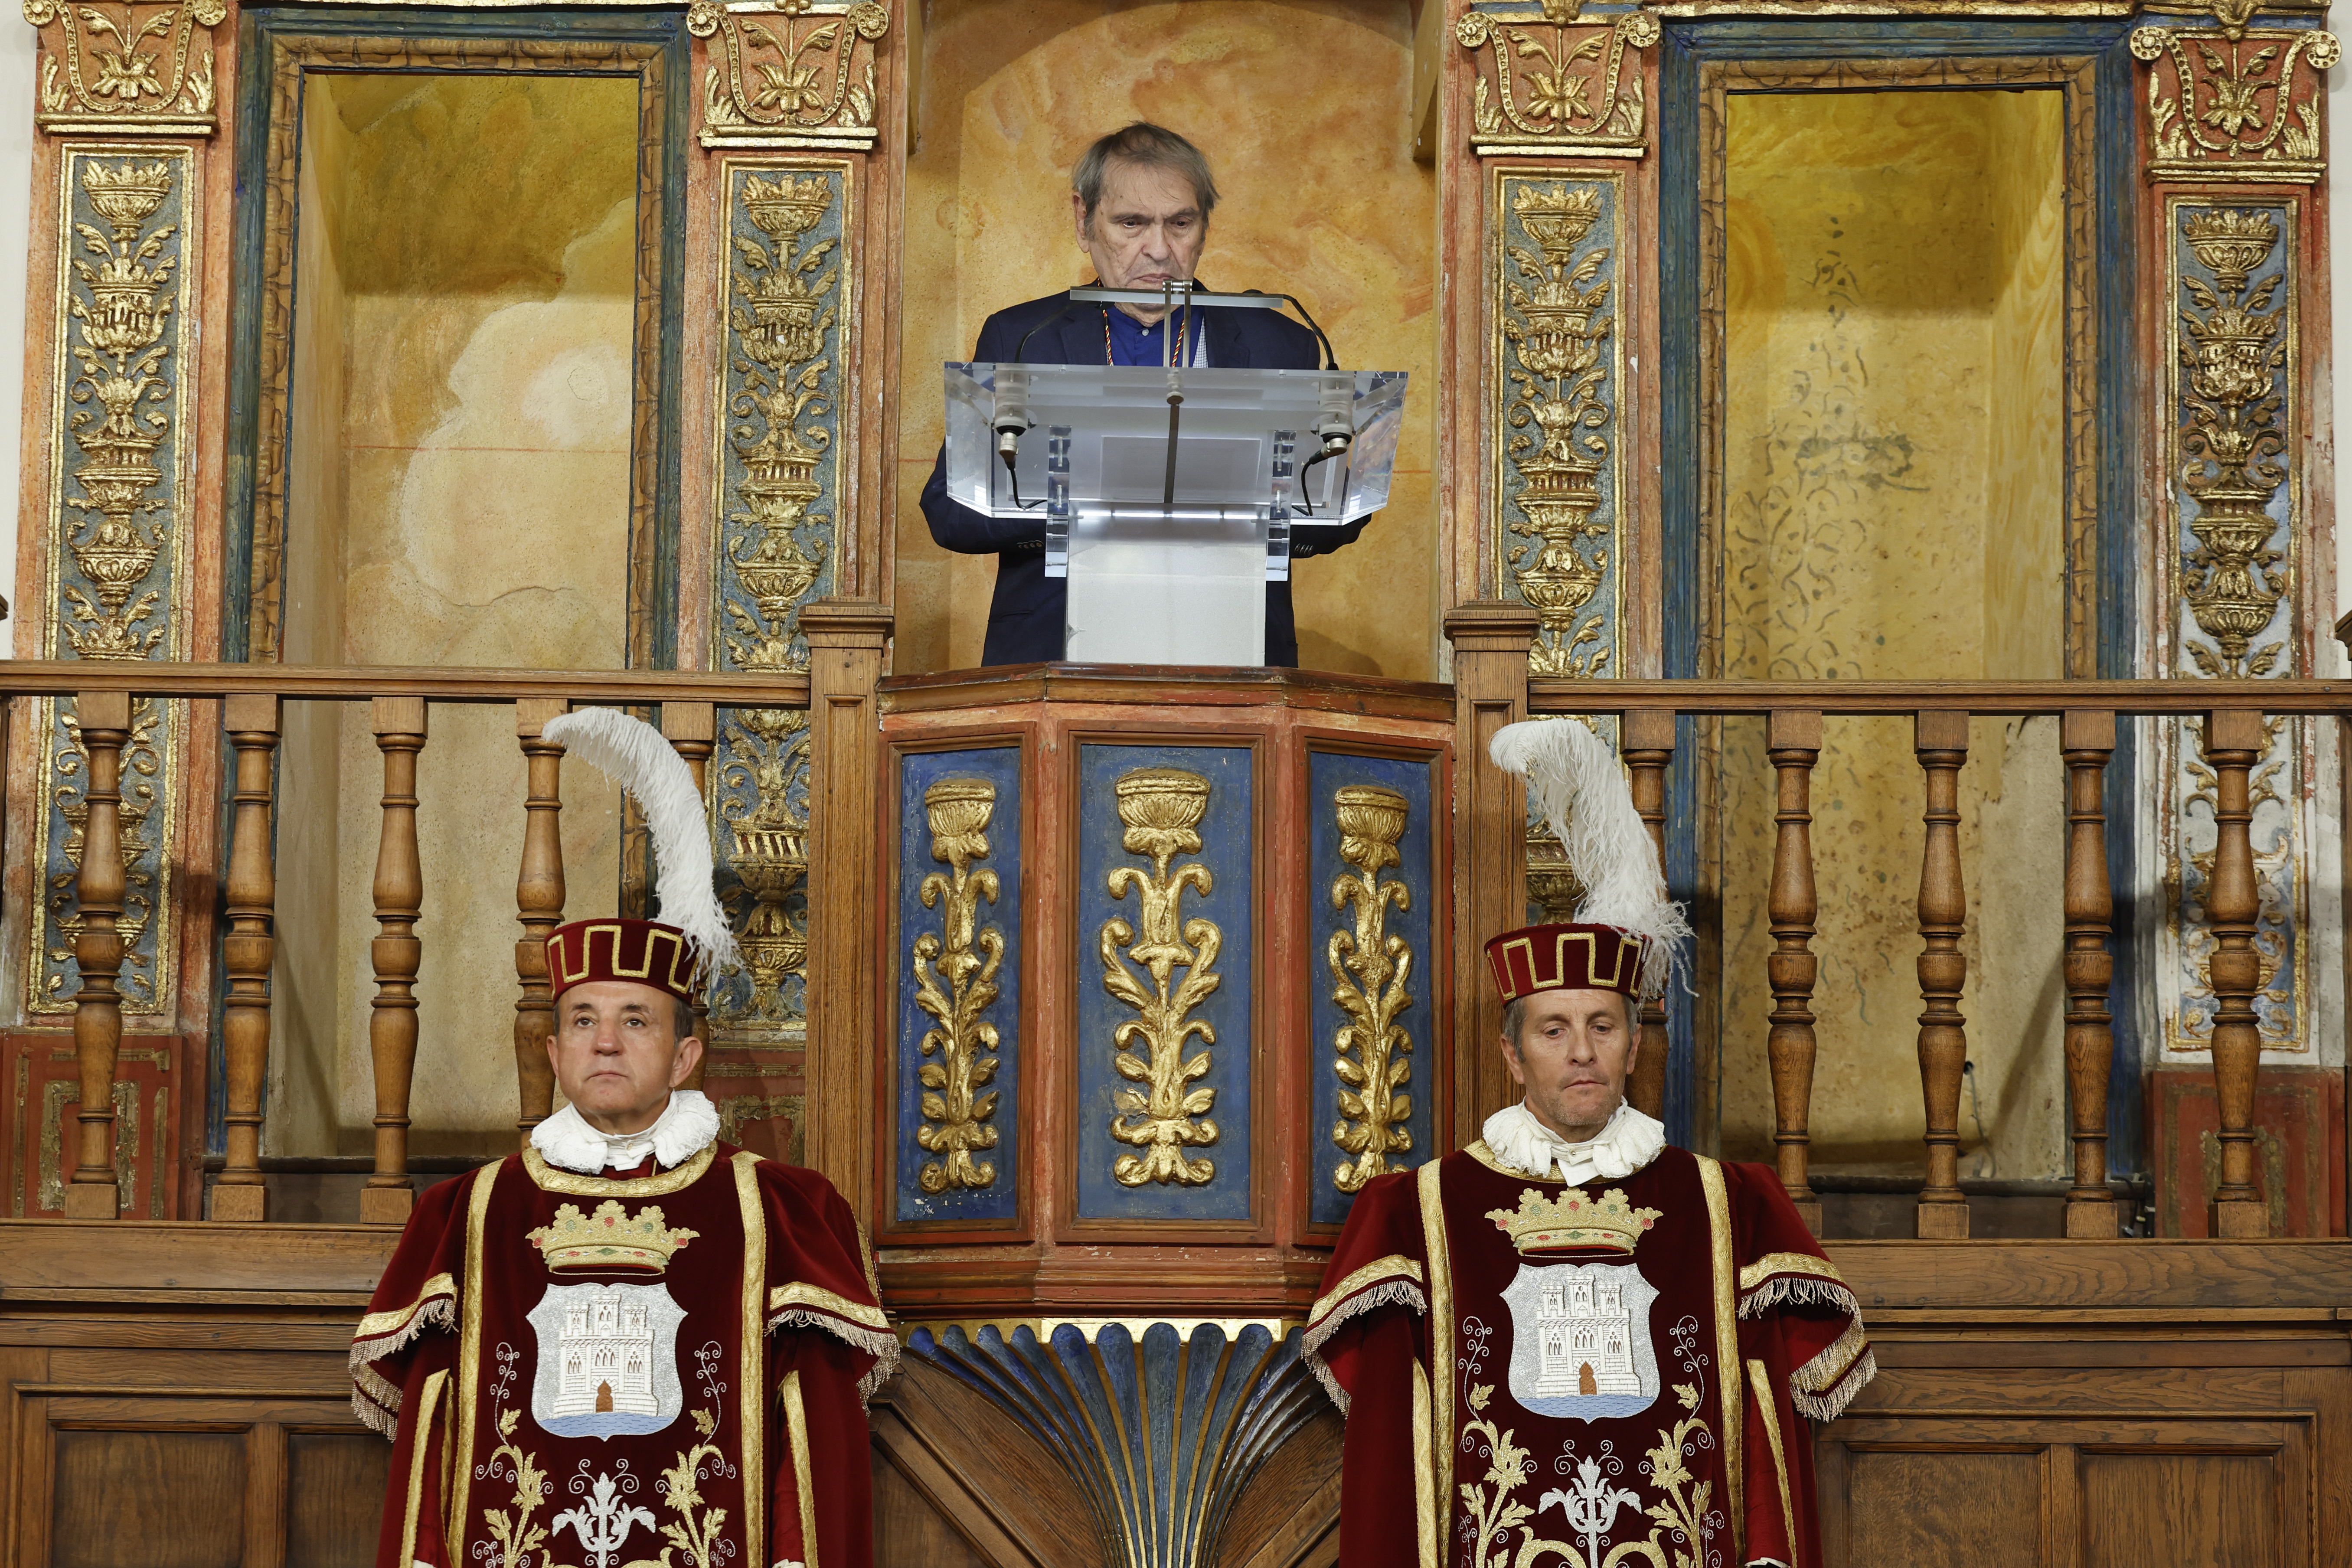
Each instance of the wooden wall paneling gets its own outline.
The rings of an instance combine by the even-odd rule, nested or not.
[[[937,1479],[937,1470],[919,1444],[891,1441],[890,1428],[904,1428],[887,1410],[874,1412],[870,1456],[874,1520],[874,1552],[876,1563],[921,1563],[935,1568],[1027,1568],[1028,1559],[999,1532],[989,1529],[984,1517],[937,1503],[923,1481]],[[988,1534],[992,1551],[977,1550],[970,1537],[975,1527]]]
[[[872,1424],[877,1444],[888,1450],[892,1462],[931,1505],[956,1521],[966,1544],[999,1568],[1098,1568],[1097,1547],[1087,1503],[1076,1484],[1054,1457],[1001,1407],[951,1374],[910,1360],[875,1402]]]
[[[1337,1562],[1344,1418],[1328,1402],[1316,1416],[1264,1462],[1236,1502],[1224,1539],[1222,1562],[1243,1568],[1302,1568]]]

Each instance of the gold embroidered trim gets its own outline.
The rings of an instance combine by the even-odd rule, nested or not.
[[[1417,1360],[1412,1364],[1412,1409],[1415,1514],[1421,1568],[1440,1568],[1435,1486],[1433,1466],[1431,1422],[1431,1390],[1427,1373]]]
[[[1793,1388],[1813,1395],[1826,1393],[1844,1376],[1866,1347],[1866,1334],[1862,1321],[1856,1317],[1835,1342],[1790,1374]]]
[[[415,1431],[400,1561],[408,1564],[415,1562],[416,1528],[426,1458],[431,1444],[431,1426],[446,1377],[446,1372],[436,1372],[428,1375],[424,1384]]]
[[[1496,1173],[1517,1179],[1555,1180],[1556,1163],[1543,1174],[1532,1176],[1517,1167],[1503,1162],[1482,1138],[1465,1146],[1461,1152]]]
[[[746,1150],[733,1156],[732,1163],[742,1230],[739,1419],[741,1445],[746,1541],[755,1552],[762,1550],[765,1535],[762,1436],[764,1429],[765,1326],[761,1306],[765,1281],[766,1227],[756,1173],[759,1157]],[[796,1428],[795,1461],[803,1468],[803,1509],[806,1510],[804,1435]],[[791,1384],[793,1414],[798,1415],[797,1373]],[[697,1159],[707,1169],[710,1151],[708,1147]],[[807,1563],[814,1564],[814,1544],[811,1538]]]
[[[1307,1321],[1307,1331],[1311,1335],[1327,1313],[1359,1291],[1381,1281],[1395,1279],[1408,1279],[1417,1286],[1424,1282],[1424,1271],[1419,1263],[1402,1255],[1389,1255],[1356,1269],[1314,1303]]]
[[[486,1215],[504,1161],[480,1167],[471,1179],[466,1250],[464,1303],[460,1319],[459,1362],[456,1378],[457,1427],[450,1474],[455,1484],[445,1486],[445,1541],[463,1540],[462,1525],[468,1513],[480,1344]]]
[[[1451,1540],[1454,1400],[1454,1301],[1446,1227],[1442,1205],[1441,1181],[1442,1160],[1432,1160],[1421,1166],[1416,1180],[1423,1228],[1431,1306],[1427,1320],[1431,1346],[1430,1366],[1433,1373],[1429,1454],[1433,1479],[1435,1540],[1441,1543]]]
[[[801,1526],[803,1568],[819,1568],[818,1546],[814,1518],[813,1487],[805,1415],[798,1370],[786,1373],[782,1392],[789,1446],[793,1462]],[[746,1471],[747,1479],[755,1472]]]
[[[1783,1540],[1793,1556],[1796,1550],[1797,1535],[1791,1504],[1791,1496],[1776,1406],[1771,1394],[1768,1371],[1762,1361],[1749,1360],[1747,1364],[1749,1384],[1762,1417],[1777,1479],[1783,1525]]]
[[[1835,1268],[1827,1258],[1803,1253],[1778,1252],[1767,1254],[1739,1271],[1738,1290],[1744,1297],[1774,1275],[1801,1274],[1826,1279],[1843,1285],[1846,1284]]]
[[[369,1314],[362,1318],[353,1335],[356,1343],[382,1338],[401,1329],[415,1313],[433,1298],[455,1296],[455,1284],[450,1274],[441,1273],[428,1279],[415,1300],[402,1308]]]
[[[1718,1376],[1722,1414],[1721,1449],[1725,1472],[1727,1518],[1737,1531],[1744,1520],[1743,1425],[1735,1289],[1737,1278],[1727,1194],[1720,1164],[1710,1157],[1696,1156],[1708,1213],[1711,1240]]]
[[[771,1315],[793,1308],[811,1309],[834,1315],[879,1332],[888,1333],[891,1330],[884,1310],[856,1303],[831,1291],[805,1282],[796,1281],[773,1289],[768,1295],[768,1311]]]
[[[583,1175],[550,1164],[534,1146],[524,1149],[522,1158],[525,1169],[541,1189],[567,1194],[605,1197],[632,1197],[662,1195],[680,1191],[700,1178],[709,1170],[715,1154],[716,1144],[708,1145],[676,1168],[646,1177],[624,1179]]]

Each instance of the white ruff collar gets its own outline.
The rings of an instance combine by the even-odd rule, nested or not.
[[[650,1127],[631,1134],[607,1134],[593,1127],[569,1104],[534,1127],[530,1142],[550,1163],[579,1173],[596,1175],[607,1169],[631,1170],[652,1155],[661,1169],[675,1167],[715,1141],[719,1130],[719,1116],[707,1097],[698,1090],[674,1089],[663,1112]]]
[[[1654,1161],[1665,1146],[1663,1124],[1622,1101],[1598,1136],[1585,1142],[1570,1143],[1547,1128],[1521,1102],[1496,1112],[1484,1123],[1483,1139],[1498,1162],[1526,1175],[1550,1180],[1557,1163],[1559,1180],[1575,1186],[1598,1179],[1616,1179],[1630,1175]]]

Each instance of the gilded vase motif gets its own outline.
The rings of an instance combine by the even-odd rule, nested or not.
[[[1585,244],[1613,206],[1601,184],[1506,180],[1509,216],[1501,247],[1505,307],[1497,346],[1500,421],[1509,431],[1497,479],[1500,564],[1517,597],[1538,613],[1541,626],[1530,653],[1530,669],[1538,675],[1594,677],[1609,672],[1615,651],[1614,513],[1618,489],[1610,380],[1616,368],[1609,244]],[[1510,545],[1507,534],[1529,541]]]
[[[999,1030],[984,1015],[1000,995],[997,976],[1006,951],[1003,931],[977,924],[980,901],[995,904],[1001,888],[994,869],[972,867],[991,855],[986,833],[995,806],[996,786],[983,779],[950,779],[932,784],[923,795],[935,858],[950,869],[925,877],[918,894],[925,909],[941,908],[942,929],[919,936],[911,952],[917,1005],[937,1021],[919,1044],[926,1061],[919,1070],[923,1122],[915,1134],[919,1145],[941,1158],[923,1164],[917,1178],[925,1194],[990,1186],[997,1176],[993,1162],[974,1160],[973,1151],[995,1148],[1000,1135],[993,1122],[1000,1095],[987,1087],[998,1069]]]
[[[1348,785],[1334,792],[1341,858],[1356,870],[1335,879],[1330,895],[1334,908],[1353,909],[1352,927],[1332,932],[1326,955],[1334,987],[1332,996],[1348,1017],[1334,1039],[1339,1118],[1331,1140],[1347,1155],[1333,1175],[1340,1192],[1355,1193],[1373,1177],[1399,1168],[1388,1156],[1411,1151],[1410,1111],[1411,1035],[1396,1021],[1413,1001],[1408,987],[1413,957],[1404,938],[1385,930],[1388,909],[1410,910],[1410,890],[1402,880],[1380,881],[1380,872],[1401,862],[1399,841],[1406,826],[1409,803],[1403,795],[1377,785]]]
[[[736,710],[726,727],[727,761],[719,771],[723,843],[734,884],[729,902],[748,907],[739,917],[740,940],[752,989],[741,1014],[748,1020],[774,1023],[800,1015],[799,982],[804,974],[807,942],[804,886],[808,868],[806,804],[808,757],[807,713],[802,710]]]
[[[1115,786],[1126,851],[1150,858],[1152,869],[1118,867],[1107,877],[1110,897],[1123,900],[1131,885],[1140,906],[1136,924],[1114,916],[1100,928],[1098,945],[1107,991],[1139,1015],[1118,1025],[1114,1036],[1116,1070],[1143,1089],[1122,1090],[1114,1097],[1113,1137],[1144,1152],[1118,1157],[1112,1173],[1118,1183],[1133,1188],[1149,1183],[1205,1184],[1215,1175],[1214,1161],[1185,1154],[1186,1147],[1214,1145],[1220,1133],[1213,1119],[1213,1088],[1186,1088],[1209,1071],[1213,1059],[1206,1049],[1187,1057],[1186,1043],[1197,1035],[1203,1047],[1215,1044],[1214,1026],[1191,1013],[1223,984],[1213,967],[1223,938],[1218,924],[1203,917],[1182,918],[1179,904],[1187,887],[1204,899],[1213,889],[1212,872],[1197,862],[1170,869],[1174,858],[1203,848],[1198,828],[1209,805],[1211,783],[1200,774],[1174,768],[1143,768],[1123,774]]]

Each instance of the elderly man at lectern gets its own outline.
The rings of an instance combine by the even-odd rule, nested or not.
[[[1206,159],[1193,144],[1171,131],[1139,121],[1093,143],[1072,175],[1075,234],[1103,287],[1144,289],[1193,279],[1218,194]],[[1162,364],[1314,370],[1321,363],[1314,333],[1272,310],[1202,308],[1176,314],[1177,342],[1167,342],[1171,312],[1152,306],[1075,304],[1066,291],[999,310],[984,322],[973,358],[977,362],[1157,366]],[[1045,574],[1045,520],[992,518],[949,497],[944,447],[920,501],[934,541],[950,552],[997,554],[998,572],[982,654],[985,666],[1055,660],[1064,657],[1066,581]],[[1295,666],[1298,660],[1289,584],[1270,581],[1265,589],[1265,658],[1267,665]],[[1314,531],[1311,542],[1292,537],[1292,558],[1328,552],[1355,540],[1368,519]]]

